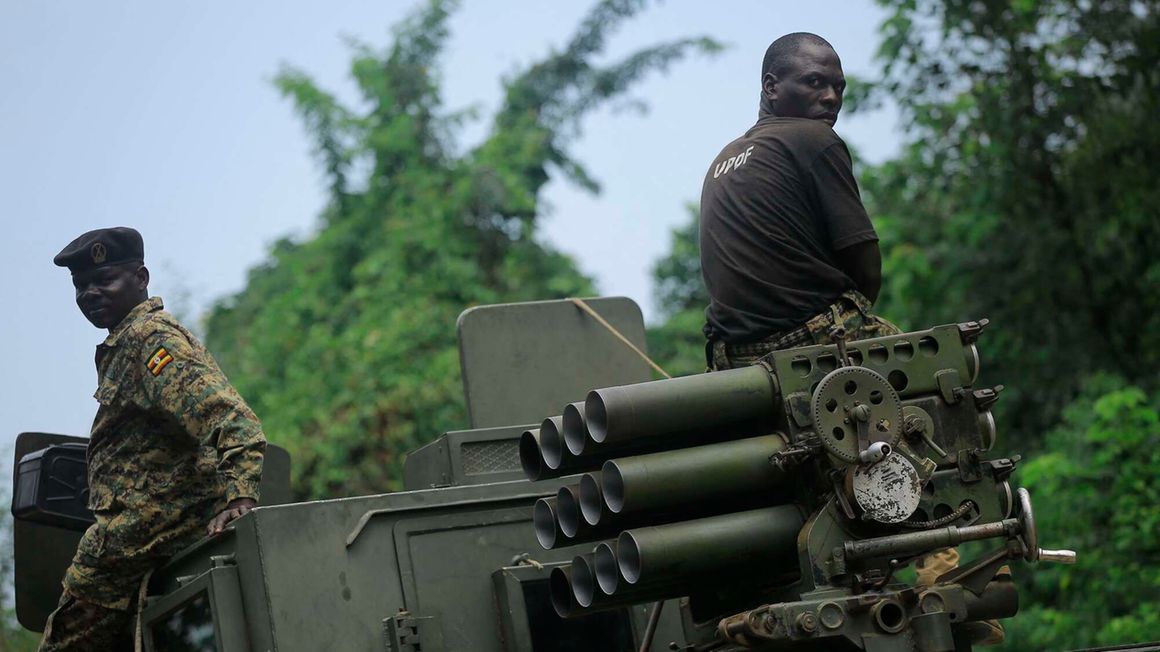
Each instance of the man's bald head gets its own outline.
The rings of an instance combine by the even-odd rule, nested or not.
[[[789,34],[774,41],[767,50],[763,61],[762,80],[762,94],[759,106],[759,117],[771,116],[813,119],[824,121],[832,127],[835,123],[842,104],[842,97],[846,84],[838,55],[826,40],[812,33],[799,32]]]
[[[815,34],[806,32],[797,32],[782,36],[774,41],[767,49],[763,59],[761,74],[762,79],[767,74],[772,74],[781,78],[792,63],[803,45],[807,43],[833,49],[832,45],[823,38]]]

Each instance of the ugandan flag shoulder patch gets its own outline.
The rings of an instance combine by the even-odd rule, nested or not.
[[[159,376],[164,369],[173,361],[173,357],[163,345],[152,353],[146,361],[146,368],[154,377]]]

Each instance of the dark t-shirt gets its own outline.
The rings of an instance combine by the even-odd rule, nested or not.
[[[821,121],[770,116],[761,119],[744,135],[724,148],[710,168],[702,186],[700,240],[702,271],[710,298],[705,327],[707,337],[731,343],[750,342],[799,327],[856,284],[838,265],[835,251],[877,238],[860,198],[847,147],[832,129]]]

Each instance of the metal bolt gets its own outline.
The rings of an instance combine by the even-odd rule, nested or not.
[[[923,613],[933,613],[942,612],[946,610],[945,602],[941,595],[935,591],[927,591],[920,596],[919,600],[920,608]]]
[[[837,629],[842,626],[845,620],[845,615],[841,606],[833,602],[829,602],[821,604],[818,611],[820,623],[829,630]]]
[[[798,615],[796,622],[798,629],[805,633],[810,634],[817,630],[817,621],[815,615],[812,611],[807,611]]]

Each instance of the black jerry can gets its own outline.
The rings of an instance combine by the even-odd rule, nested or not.
[[[95,520],[87,505],[89,492],[87,481],[86,445],[74,443],[52,445],[24,455],[18,463],[16,484],[13,496],[12,513],[18,519],[37,522],[72,530],[84,530]]]

